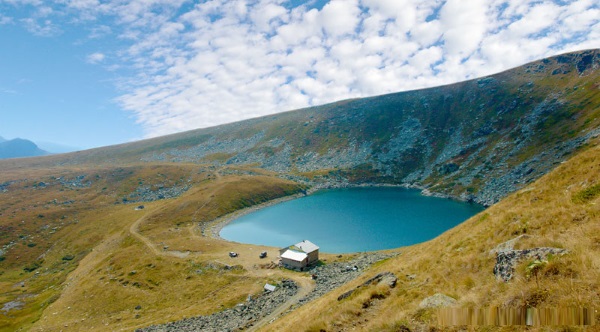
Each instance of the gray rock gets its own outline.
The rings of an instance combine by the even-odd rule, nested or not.
[[[451,306],[457,303],[456,299],[441,293],[437,293],[432,296],[423,299],[419,305],[420,308],[434,308]]]
[[[372,284],[381,284],[379,283],[387,284],[390,288],[394,288],[395,287],[397,282],[397,278],[393,273],[389,272],[383,272],[378,274],[374,277],[366,281],[362,286],[366,286]]]
[[[397,277],[393,273],[389,272],[382,272],[371,278],[355,289],[348,291],[339,296],[337,300],[340,301],[352,295],[356,289],[374,284],[384,284],[393,289],[396,285],[397,281]]]
[[[496,263],[493,270],[497,280],[502,280],[506,282],[510,281],[514,275],[515,269],[515,265],[519,262],[525,259],[532,259],[545,260],[548,255],[563,255],[569,252],[565,249],[543,247],[541,248],[536,248],[521,250],[507,250],[498,252],[496,258]]]
[[[294,295],[295,295],[298,289],[296,284],[290,280],[283,280],[279,286],[272,292],[265,292],[254,297],[250,300],[236,306],[208,316],[199,316],[165,324],[152,326],[136,330],[137,331],[159,331],[163,332],[170,331],[227,331],[242,330],[250,327],[259,319],[266,316]]]
[[[6,303],[5,303],[0,311],[3,311],[4,313],[5,314],[9,312],[11,310],[19,310],[23,308],[25,304],[25,303],[18,301],[11,301]]]
[[[336,262],[316,267],[310,271],[316,276],[316,289],[304,298],[300,300],[300,303],[305,303],[321,296],[326,293],[343,285],[361,275],[363,271],[375,262],[395,256],[395,254],[387,254],[374,253],[370,254],[362,254],[351,260],[343,263],[341,262]],[[374,277],[378,279],[383,277]]]
[[[504,252],[513,250],[515,244],[519,241],[524,238],[529,238],[530,236],[526,234],[522,234],[512,239],[498,245],[493,249],[489,251],[490,255],[495,255],[500,252]]]
[[[260,319],[268,315],[297,293],[298,287],[292,280],[283,280],[279,286],[273,291],[249,297],[245,303],[236,306],[208,316],[200,316],[160,325],[156,325],[136,330],[138,331],[230,331],[247,329]],[[345,263],[332,263],[313,268],[310,272],[317,276],[315,290],[298,302],[301,304],[306,303],[336,288],[361,275],[362,271],[375,262],[395,256],[395,254],[387,254],[374,253],[370,254],[363,254]],[[387,271],[369,280],[386,283],[391,286],[395,276]],[[357,269],[346,269],[347,266],[357,267]]]
[[[190,189],[190,185],[175,185],[170,187],[166,187],[162,185],[142,185],[138,186],[134,192],[130,193],[127,197],[123,199],[123,203],[127,203],[150,202],[165,199],[175,198],[180,196],[188,190]]]

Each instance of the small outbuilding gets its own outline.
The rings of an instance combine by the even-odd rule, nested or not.
[[[319,259],[318,255],[319,247],[313,243],[307,240],[303,240],[303,241],[287,247],[280,249],[280,254],[282,265],[289,268],[302,270],[304,268],[312,264],[316,263]]]
[[[271,285],[273,284],[266,283],[264,287],[264,290],[268,292],[272,292],[275,291],[276,287],[276,285]]]

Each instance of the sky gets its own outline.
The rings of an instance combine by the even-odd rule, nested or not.
[[[121,143],[241,120],[340,100],[436,86],[492,74],[542,58],[566,52],[600,47],[600,6],[597,0],[556,1],[524,0],[349,0],[316,1],[280,0],[227,1],[155,0],[0,0],[0,135],[6,139],[19,137],[84,149]]]

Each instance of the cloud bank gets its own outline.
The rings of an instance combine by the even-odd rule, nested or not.
[[[481,0],[466,1],[454,0],[347,0],[317,1],[295,5],[296,1],[270,0],[237,1],[133,0],[58,0],[49,3],[27,0],[34,14],[21,22],[34,33],[50,35],[66,28],[64,24],[89,26],[90,38],[116,38],[122,46],[111,55],[100,49],[86,58],[88,62],[104,66],[109,58],[114,62],[111,68],[128,68],[119,84],[122,94],[117,100],[122,109],[132,114],[145,129],[147,137],[151,137],[346,99],[435,86],[491,74],[537,59],[569,51],[600,47],[600,9],[597,1]],[[18,6],[14,0],[0,0],[9,5]]]

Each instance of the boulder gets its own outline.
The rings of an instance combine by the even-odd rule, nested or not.
[[[420,308],[434,308],[451,306],[457,303],[456,299],[441,293],[437,293],[433,295],[424,299],[423,299],[419,305]]]
[[[532,259],[545,260],[548,255],[562,255],[568,253],[567,249],[556,248],[543,247],[539,248],[534,248],[522,250],[508,250],[497,252],[496,261],[493,271],[497,280],[502,280],[507,282],[513,278],[515,267],[517,263],[525,259]]]
[[[356,289],[357,289],[371,285],[375,285],[382,284],[389,286],[391,288],[395,288],[397,281],[397,277],[393,273],[389,272],[382,272],[371,278],[366,281],[355,289],[348,291],[339,296],[337,300],[340,301],[345,299],[352,295]]]

